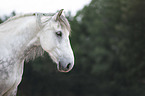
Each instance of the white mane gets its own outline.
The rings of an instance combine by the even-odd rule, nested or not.
[[[10,27],[14,27],[14,25],[15,20],[18,20],[22,18],[29,17],[36,17],[36,21],[38,24],[39,26],[41,23],[41,17],[44,16],[52,16],[55,14],[53,13],[30,13],[28,14],[18,15],[11,17],[7,20],[1,24],[0,25],[0,33],[4,32],[8,32],[10,31],[6,31],[4,30],[13,29]],[[13,26],[11,26],[11,25],[7,27],[7,23],[11,23],[9,24],[14,23],[12,24]],[[23,22],[18,21],[21,23]],[[5,28],[5,26],[6,26],[6,27]]]
[[[11,17],[6,21],[4,23],[0,24],[0,33],[3,27],[1,26],[5,25],[5,24],[18,19],[26,17],[35,16],[36,16],[37,20],[36,18],[37,21],[36,21],[40,27],[42,22],[41,21],[41,17],[44,16],[52,16],[56,13],[30,13],[28,14],[18,15]],[[58,18],[58,20],[62,26],[62,27],[66,27],[69,32],[71,31],[71,29],[69,23],[66,18],[62,15]],[[48,21],[48,20],[47,19],[47,21]],[[1,27],[2,27],[2,28],[1,29]]]
[[[24,17],[33,16],[53,16],[55,14],[53,13],[29,13],[27,14],[17,15],[9,18],[8,20],[1,24],[1,25],[13,20],[14,20]],[[40,17],[38,17],[38,18],[39,18]]]

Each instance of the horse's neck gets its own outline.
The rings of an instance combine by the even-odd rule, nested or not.
[[[0,29],[0,36],[2,36],[2,39],[0,39],[0,46],[1,44],[0,48],[2,49],[0,52],[1,55],[0,56],[7,56],[5,55],[12,56],[12,54],[15,59],[15,55],[17,59],[17,57],[21,57],[21,55],[25,53],[23,52],[35,44],[38,44],[39,46],[39,42],[37,42],[38,40],[37,35],[39,31],[39,29],[36,23],[36,18],[33,16],[29,16],[31,17],[26,17],[18,19],[19,20],[10,21],[0,27],[0,28],[5,27],[7,27],[7,29],[3,30],[5,29]],[[9,27],[11,28],[8,28]]]

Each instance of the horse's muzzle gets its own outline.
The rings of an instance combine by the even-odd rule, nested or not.
[[[59,64],[57,64],[57,67],[60,72],[68,72],[72,69],[73,65],[72,63],[64,64],[62,63],[64,62],[59,62]]]

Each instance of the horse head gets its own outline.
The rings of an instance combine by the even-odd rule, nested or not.
[[[70,26],[68,21],[65,17],[63,13],[63,10],[61,10],[55,14],[50,18],[44,17],[46,18],[42,18],[42,23],[41,21],[42,27],[42,29],[39,34],[40,42],[41,45],[44,50],[49,53],[49,54],[52,59],[57,65],[58,70],[61,72],[67,72],[71,70],[73,68],[74,64],[74,57],[73,52],[71,47],[69,38],[70,32]]]

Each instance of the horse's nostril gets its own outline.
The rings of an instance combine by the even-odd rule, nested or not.
[[[66,67],[68,70],[71,66],[71,63],[69,63]]]
[[[58,66],[57,67],[59,71],[64,72],[68,72],[71,68],[71,66],[72,68],[71,63],[69,63],[65,66],[64,67],[62,62],[59,62]],[[64,63],[64,65],[65,65],[65,64]]]

